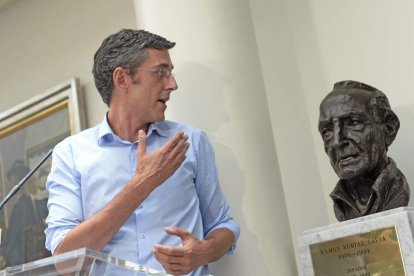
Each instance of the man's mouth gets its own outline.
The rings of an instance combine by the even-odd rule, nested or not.
[[[158,101],[164,104],[166,103],[166,100],[162,99],[158,99]]]

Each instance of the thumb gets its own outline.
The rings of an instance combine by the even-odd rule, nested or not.
[[[183,241],[187,240],[191,234],[187,231],[181,228],[177,227],[166,227],[164,231],[170,235],[174,235],[177,236]]]
[[[137,149],[138,161],[146,152],[146,134],[143,130],[139,130],[138,137],[138,151]]]

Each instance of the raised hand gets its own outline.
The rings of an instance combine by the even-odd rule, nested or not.
[[[185,155],[190,145],[187,143],[188,137],[183,132],[179,132],[157,151],[151,154],[146,152],[146,133],[140,129],[138,137],[139,143],[137,153],[136,177],[140,178],[140,180],[147,180],[153,188],[155,188],[166,180],[178,169],[185,159]]]

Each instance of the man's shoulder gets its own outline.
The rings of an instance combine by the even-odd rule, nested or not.
[[[71,135],[65,138],[61,141],[58,143],[56,147],[66,147],[75,145],[79,143],[97,142],[99,130],[99,125],[95,126],[90,128],[88,128],[77,133]]]

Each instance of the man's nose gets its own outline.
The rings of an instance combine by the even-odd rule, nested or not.
[[[167,80],[167,89],[171,91],[177,90],[178,89],[178,85],[176,80],[174,76],[172,75],[170,75]]]

